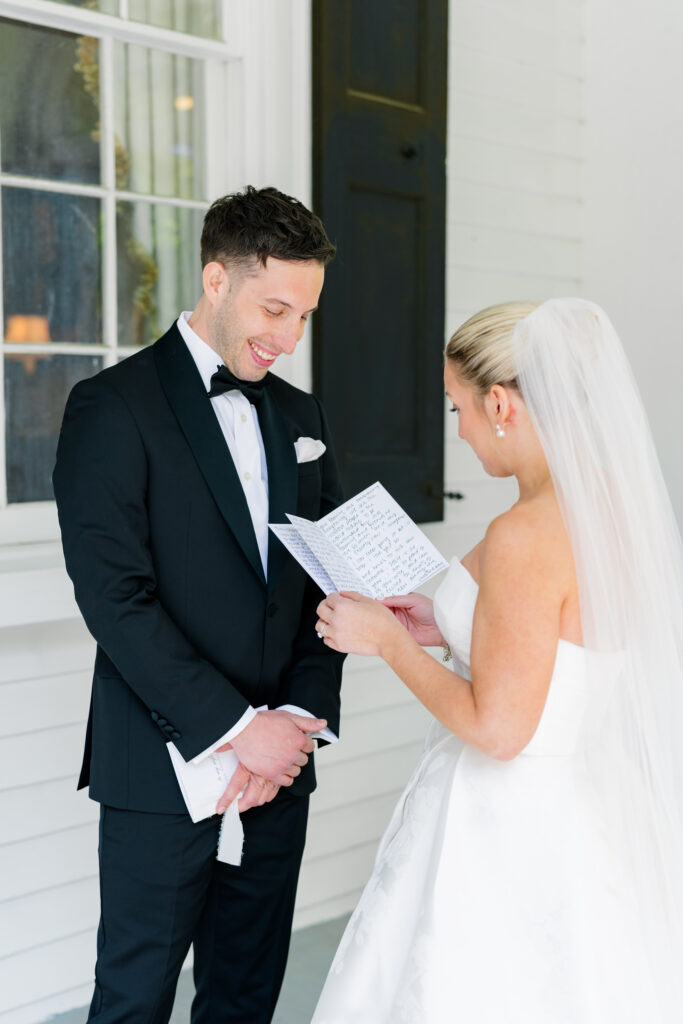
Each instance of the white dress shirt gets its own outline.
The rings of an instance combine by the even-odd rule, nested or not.
[[[256,410],[240,391],[232,389],[210,400],[238,474],[250,512],[265,575],[267,575],[268,541],[269,537],[268,520],[268,485],[266,456]],[[189,325],[191,311],[183,311],[177,321],[177,326],[198,369],[207,392],[211,389],[211,378],[223,361],[216,351],[203,340]],[[257,713],[251,705],[235,724],[211,746],[191,760],[195,764],[235,737],[250,723]],[[328,727],[313,735],[334,743],[338,738]],[[285,705],[280,708],[305,717],[314,717],[308,711],[292,705]]]

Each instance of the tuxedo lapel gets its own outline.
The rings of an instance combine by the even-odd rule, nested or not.
[[[258,408],[259,423],[264,444],[268,474],[269,504],[269,523],[288,523],[285,513],[295,513],[297,508],[298,488],[297,463],[291,431],[285,418],[267,387]],[[272,588],[289,556],[286,549],[270,531],[268,550],[268,587]]]
[[[175,324],[154,346],[154,357],[162,387],[211,493],[232,532],[258,576],[265,583],[263,568],[256,538],[247,502],[230,453],[194,362]],[[272,468],[268,459],[269,475]]]

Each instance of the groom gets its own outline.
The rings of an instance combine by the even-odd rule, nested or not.
[[[53,477],[67,566],[83,616],[98,644],[81,782],[101,805],[99,854],[101,906],[95,990],[88,1019],[103,1024],[161,1024],[169,1019],[179,972],[192,943],[196,991],[192,1024],[267,1024],[272,1017],[286,962],[298,873],[304,844],[309,795],[315,786],[312,731],[332,741],[338,729],[341,658],[319,642],[314,629],[319,592],[268,529],[268,522],[283,522],[288,511],[315,520],[339,504],[341,491],[324,414],[317,400],[268,372],[279,356],[292,353],[320,296],[326,265],[335,253],[319,219],[297,201],[273,189],[247,190],[215,201],[206,215],[202,235],[203,293],[193,313],[183,313],[157,343],[76,386],[68,399]],[[232,747],[241,762],[233,784],[218,803],[221,811],[243,786],[244,852],[239,868],[215,860],[220,816],[191,823],[166,747],[171,740],[186,762],[199,761],[218,748]]]

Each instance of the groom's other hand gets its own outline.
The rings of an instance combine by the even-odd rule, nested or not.
[[[231,741],[231,745],[243,766],[251,773],[287,786],[308,761],[308,756],[315,748],[315,741],[307,734],[317,732],[326,727],[326,720],[299,716],[283,710],[269,710],[258,712],[249,724]]]
[[[243,765],[239,764],[232,777],[228,786],[220,798],[216,807],[217,813],[222,814],[238,795],[244,790],[238,804],[239,814],[255,806],[260,806],[274,799],[280,787],[278,783],[249,772]]]

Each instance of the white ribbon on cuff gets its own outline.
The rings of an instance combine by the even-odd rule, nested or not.
[[[196,823],[214,815],[218,801],[230,782],[239,764],[239,759],[234,750],[214,751],[206,756],[199,762],[186,762],[173,743],[169,742],[167,747],[180,789],[192,821]],[[240,793],[225,810],[221,824],[217,854],[219,861],[237,866],[241,864],[244,833],[238,810]],[[253,710],[265,710],[268,705],[263,705]]]
[[[218,800],[227,787],[239,763],[236,753],[232,750],[211,753],[199,763],[186,762],[173,743],[169,742],[167,746],[183,798],[193,823],[209,818],[215,814]],[[219,839],[217,858],[223,862],[239,866],[241,862],[244,833],[238,810],[239,794],[224,812]]]
[[[199,762],[186,762],[173,743],[168,741],[167,746],[181,792],[192,821],[196,823],[214,815],[218,801],[228,785],[240,761],[233,749],[208,754]],[[224,811],[221,824],[216,860],[236,866],[241,864],[244,839],[244,832],[238,809],[240,793]],[[305,710],[292,705],[285,705],[280,708],[305,717],[313,717]],[[338,737],[328,729],[323,729],[320,733],[308,734],[335,742]],[[255,711],[265,710],[268,705],[263,705]]]
[[[222,818],[216,859],[221,862],[236,866],[240,866],[243,852],[244,832],[238,809],[238,796],[224,811]]]

